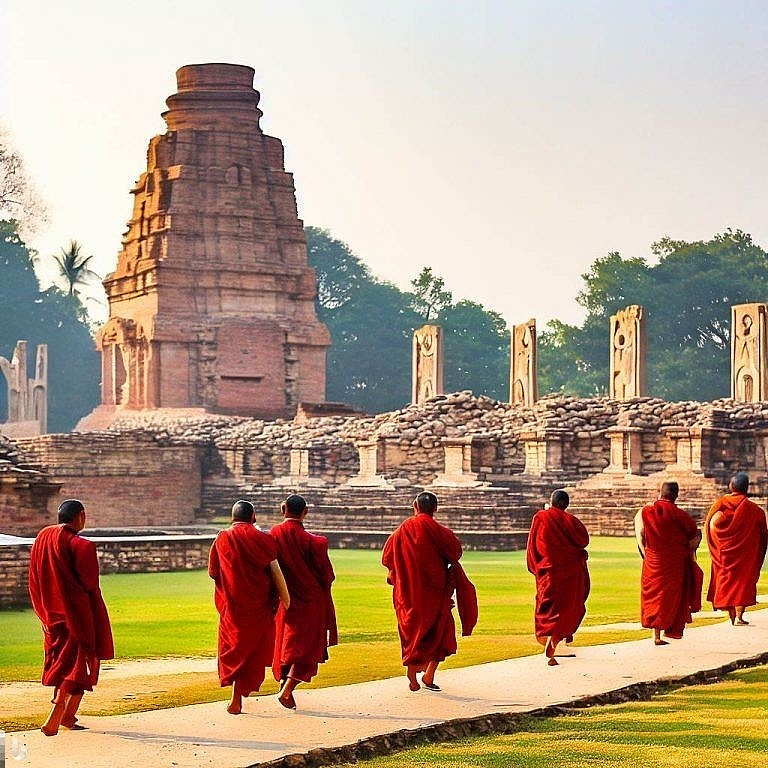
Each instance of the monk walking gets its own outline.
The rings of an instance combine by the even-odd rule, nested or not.
[[[281,705],[289,709],[296,709],[293,691],[300,682],[309,682],[317,674],[318,664],[328,660],[328,647],[338,644],[335,611],[331,595],[331,586],[335,576],[328,554],[328,540],[324,537],[311,534],[305,530],[303,523],[308,511],[305,499],[298,495],[292,495],[282,504],[281,509],[285,519],[282,523],[272,528],[271,533],[277,544],[277,555],[291,598],[289,607],[280,605],[276,618],[276,633],[273,662],[273,674],[282,684],[278,699]]]
[[[667,638],[681,639],[686,624],[692,622],[692,614],[700,610],[703,574],[695,560],[695,553],[701,540],[701,534],[691,516],[675,504],[679,491],[678,483],[671,481],[662,483],[659,500],[642,508],[635,517],[635,530],[639,550],[643,560],[641,579],[641,625],[652,630],[655,645],[660,646],[669,644],[661,636],[662,631]]]
[[[462,554],[461,544],[452,531],[433,519],[438,505],[437,497],[428,491],[419,494],[413,504],[413,516],[403,522],[386,541],[381,562],[388,570],[387,582],[393,586],[393,603],[397,619],[402,653],[402,663],[406,668],[410,691],[421,689],[416,673],[423,672],[421,684],[429,690],[440,691],[439,686],[433,681],[439,663],[458,650],[452,608],[452,593],[456,590],[464,636],[470,634],[477,620],[477,605],[475,591],[458,562]]]
[[[545,646],[545,653],[549,666],[556,666],[555,651],[561,641],[571,642],[586,612],[585,605],[590,589],[586,547],[589,541],[589,536],[585,527],[573,514],[566,512],[570,499],[564,490],[556,490],[551,495],[549,507],[534,513],[527,543],[527,567],[536,579],[535,632],[537,640]]]
[[[215,604],[219,615],[218,638],[218,671],[221,687],[232,686],[232,695],[227,710],[230,714],[240,714],[242,710],[242,699],[259,690],[265,678],[265,669],[271,666],[275,640],[274,617],[278,600],[287,609],[291,600],[277,560],[277,545],[270,535],[260,531],[254,526],[255,510],[250,502],[240,499],[231,508],[231,528],[219,532],[210,550],[208,571],[215,584]]]
[[[99,566],[95,545],[79,535],[86,523],[86,509],[80,501],[71,499],[63,502],[58,509],[58,524],[45,527],[38,533],[30,553],[29,590],[33,608],[43,627],[45,657],[41,684],[54,687],[53,707],[41,730],[47,737],[57,735],[60,726],[73,730],[81,730],[76,714],[85,691],[91,691],[98,681],[100,661],[115,658],[110,622],[99,586]]]
[[[747,625],[744,614],[746,608],[757,603],[757,585],[768,542],[768,530],[765,511],[748,498],[749,476],[740,472],[732,477],[729,484],[730,493],[717,500],[710,509],[705,522],[705,531],[711,557],[711,577],[707,597],[715,610],[726,610],[733,625]]]

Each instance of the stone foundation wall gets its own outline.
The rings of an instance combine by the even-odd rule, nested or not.
[[[31,440],[18,441],[18,447],[26,461],[45,468],[51,478],[61,485],[58,499],[79,498],[88,510],[89,523],[101,527],[149,526],[158,524],[177,526],[194,523],[200,503],[203,448],[194,444],[165,444],[155,436],[134,431],[120,434],[100,433],[76,433],[65,435],[47,435]],[[5,532],[20,535],[34,535],[42,525],[13,518],[4,528]],[[55,523],[55,515],[51,514],[42,524]]]
[[[196,535],[174,535],[131,537],[113,537],[93,538],[98,552],[101,574],[118,573],[150,573],[202,569],[207,569],[208,556],[215,534]],[[17,607],[29,607],[28,582],[29,559],[32,542],[19,543],[0,543],[0,608]]]

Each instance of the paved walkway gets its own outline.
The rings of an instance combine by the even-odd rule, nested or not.
[[[543,656],[527,657],[437,673],[443,692],[408,692],[405,677],[332,688],[296,691],[298,711],[284,711],[273,697],[247,699],[243,716],[228,716],[222,702],[113,717],[82,717],[89,730],[78,732],[62,731],[55,738],[45,738],[38,730],[15,735],[28,746],[28,759],[10,764],[49,768],[130,768],[150,765],[154,768],[243,768],[292,753],[304,753],[314,748],[346,745],[371,736],[407,729],[415,729],[449,720],[503,712],[523,712],[613,690],[635,683],[680,677],[720,667],[734,661],[751,658],[768,651],[768,609],[749,612],[750,626],[733,627],[727,622],[688,630],[684,639],[656,648],[649,640],[569,649],[576,657],[561,659],[559,667],[547,667]]]

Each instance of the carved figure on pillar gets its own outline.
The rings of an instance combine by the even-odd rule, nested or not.
[[[731,310],[731,350],[732,354],[731,375],[731,395],[733,399],[742,402],[757,402],[768,399],[768,373],[766,336],[768,304],[744,304],[733,306]]]
[[[513,326],[511,336],[511,372],[510,403],[531,406],[535,404],[538,398],[537,383],[536,329],[535,319],[531,319],[525,323]]]
[[[610,377],[609,396],[616,400],[625,400],[646,395],[646,342],[645,315],[643,307],[638,305],[631,305],[619,311],[610,318]]]
[[[417,404],[422,403],[434,396],[444,393],[443,378],[443,345],[442,330],[440,326],[432,325],[425,325],[414,331],[413,342],[413,372],[412,403]]]
[[[134,408],[201,407],[212,411],[269,418],[293,416],[299,401],[312,403],[325,401],[325,358],[330,336],[315,314],[316,275],[308,264],[303,224],[298,215],[292,175],[285,170],[283,142],[261,131],[258,91],[253,88],[254,69],[225,63],[182,66],[176,73],[178,91],[167,99],[168,110],[162,114],[169,131],[150,139],[146,167],[131,191],[135,201],[115,270],[104,281],[109,303],[109,320],[96,339],[103,358],[102,405]]]

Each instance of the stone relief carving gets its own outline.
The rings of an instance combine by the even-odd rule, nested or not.
[[[645,315],[643,307],[638,305],[631,305],[619,311],[610,318],[611,347],[610,352],[610,378],[609,395],[612,399],[623,400],[644,396],[646,392],[646,350]]]
[[[524,323],[512,327],[510,403],[531,406],[538,400],[537,381],[536,335],[535,320],[531,319]]]
[[[414,332],[413,341],[413,374],[412,403],[421,403],[436,395],[444,393],[443,380],[443,354],[442,329],[435,325],[425,325]]]
[[[745,304],[732,306],[731,315],[731,394],[734,399],[741,402],[758,402],[768,398],[766,354],[766,320],[767,304]]]

